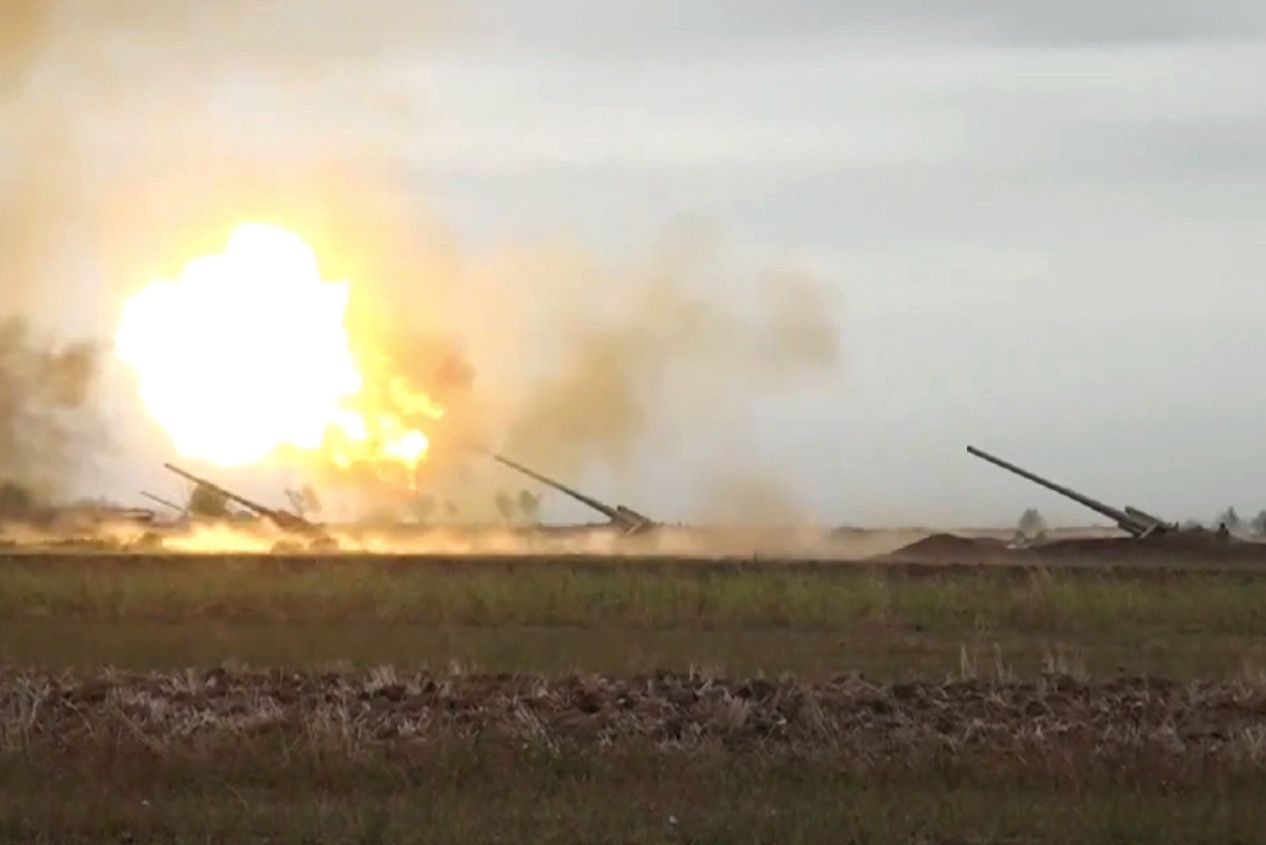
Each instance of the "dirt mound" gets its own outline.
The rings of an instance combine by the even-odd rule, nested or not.
[[[1091,559],[1109,562],[1149,563],[1186,563],[1199,562],[1231,565],[1266,561],[1266,543],[1236,540],[1203,529],[1162,534],[1139,540],[1128,538],[1082,538],[1057,541],[1027,550],[1029,555],[1040,558],[1079,559]]]
[[[1233,539],[1207,531],[1182,531],[1155,535],[1142,540],[1128,537],[1080,537],[1057,540],[1021,548],[1013,547],[1001,539],[986,537],[967,537],[945,533],[933,534],[885,555],[883,559],[899,562],[951,564],[1010,564],[1019,566],[1068,565],[1094,566],[1099,564],[1150,567],[1178,566],[1205,569],[1212,567],[1244,568],[1253,563],[1259,569],[1266,564],[1266,543]]]
[[[971,538],[945,533],[938,533],[926,537],[892,552],[885,557],[898,560],[973,563],[993,558],[1006,551],[1006,545],[1003,541],[991,538]]]

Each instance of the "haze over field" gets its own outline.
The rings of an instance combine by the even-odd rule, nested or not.
[[[1266,405],[1256,365],[1264,348],[1266,194],[1266,8],[1249,2],[1137,4],[960,3],[748,2],[536,3],[286,2],[9,2],[0,38],[0,311],[22,313],[35,332],[109,344],[125,296],[223,244],[236,222],[265,218],[288,224],[315,245],[330,279],[349,279],[363,309],[408,316],[400,359],[421,360],[441,349],[469,368],[472,414],[489,437],[599,493],[664,518],[739,518],[757,512],[853,523],[1008,523],[1032,503],[1053,521],[1084,521],[1083,513],[963,455],[970,441],[1115,503],[1132,503],[1174,518],[1266,507],[1258,442]],[[155,481],[171,448],[140,407],[130,375],[111,359],[95,391],[110,441],[68,486],[124,498]],[[274,477],[227,475],[275,496]],[[580,517],[562,502],[546,501],[551,517]]]

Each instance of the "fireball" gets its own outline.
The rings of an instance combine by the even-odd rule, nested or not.
[[[411,481],[428,450],[428,437],[411,423],[443,416],[443,408],[400,378],[362,372],[347,328],[348,282],[322,280],[316,254],[298,235],[273,225],[243,224],[233,231],[222,253],[190,260],[176,280],[156,280],[125,302],[115,340],[118,356],[135,372],[142,403],[181,455],[225,467],[248,466],[290,449],[344,469],[362,466],[403,470]]]

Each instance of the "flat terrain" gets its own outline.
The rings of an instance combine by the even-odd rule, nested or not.
[[[1124,678],[1096,686],[1058,675],[1036,683],[979,681],[877,685],[850,676],[818,684],[663,675],[627,678],[401,674],[381,669],[363,674],[224,671],[72,676],[11,672],[0,676],[6,763],[0,778],[0,832],[15,841],[330,841],[930,841],[1253,841],[1266,817],[1258,799],[1266,753],[1266,688],[1247,683],[1182,685],[1158,680]]]
[[[1186,678],[1222,677],[1266,662],[1266,578],[1233,574],[916,567],[636,562],[553,559],[493,563],[363,558],[177,557],[17,557],[0,562],[0,659],[15,665],[144,669],[241,661],[256,665],[319,666],[332,663],[444,668],[455,662],[474,670],[502,672],[600,672],[609,674],[706,668],[738,675],[792,673],[810,680],[855,670],[877,679],[942,678],[969,665],[1030,677],[1054,666],[1101,676],[1123,671]]]
[[[0,838],[24,842],[456,841],[763,842],[1253,842],[1266,823],[1266,578],[1208,562],[1186,568],[1037,567],[911,566],[719,561],[351,557],[18,555],[0,563]]]

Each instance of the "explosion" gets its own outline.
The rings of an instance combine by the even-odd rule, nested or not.
[[[322,280],[314,251],[298,235],[271,225],[245,224],[234,229],[223,253],[190,260],[176,281],[157,280],[126,301],[115,340],[119,357],[136,372],[141,400],[181,455],[225,467],[249,466],[281,452],[296,452],[344,470],[367,468],[382,476],[403,478],[411,487],[428,449],[428,438],[417,425],[443,416],[443,409],[400,377],[388,374],[384,360],[357,360],[346,324],[349,283]]]

